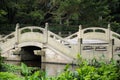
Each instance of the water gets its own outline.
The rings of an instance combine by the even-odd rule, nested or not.
[[[41,63],[37,61],[26,61],[22,62],[24,63],[28,66],[33,67],[37,67],[46,72],[46,76],[56,76],[63,72],[64,69],[66,65],[64,64],[57,64],[53,63],[55,64],[51,63]],[[5,61],[5,63],[10,64],[16,65],[20,65],[22,63],[19,61]],[[74,71],[76,67],[75,65],[70,65],[70,70]]]

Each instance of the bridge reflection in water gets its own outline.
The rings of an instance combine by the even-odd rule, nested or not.
[[[23,64],[24,62],[27,66],[32,67],[37,67],[44,71],[45,71],[47,76],[56,76],[63,72],[64,68],[65,68],[66,64],[62,64],[58,63],[59,64],[55,63],[57,64],[53,63],[41,63],[38,61],[23,61]],[[20,66],[22,62],[18,61],[6,61],[4,62],[8,64],[19,65]],[[75,70],[76,66],[74,65],[70,65],[70,70],[73,71]]]

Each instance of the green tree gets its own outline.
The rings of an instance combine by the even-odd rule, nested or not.
[[[36,25],[44,25],[45,22],[48,22],[54,24],[64,24],[68,26],[71,25],[78,25],[80,24],[84,26],[100,26],[104,27],[105,26],[109,23],[112,23],[113,26],[117,25],[114,23],[117,23],[119,27],[120,18],[119,20],[120,15],[119,12],[120,5],[120,1],[118,0],[103,0],[105,1],[99,0],[1,0],[0,5],[0,19],[1,17],[0,24],[0,28],[5,29],[3,30],[9,31],[9,29],[17,23],[23,24]],[[112,29],[116,31],[117,30],[112,27]],[[14,25],[10,25],[10,24],[14,24]],[[6,25],[3,25],[4,23]],[[3,26],[5,27],[3,28],[2,26]],[[118,28],[117,26],[116,28]],[[119,32],[118,30],[117,32]],[[13,28],[14,30],[14,27]]]

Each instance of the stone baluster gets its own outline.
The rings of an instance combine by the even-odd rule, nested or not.
[[[69,32],[68,32],[69,36],[73,33]]]
[[[58,35],[61,36],[62,36],[61,32],[58,32]]]
[[[32,33],[34,28],[32,27],[30,27],[30,28],[30,29]]]
[[[57,40],[56,39],[56,36],[54,35],[53,34],[53,39]]]

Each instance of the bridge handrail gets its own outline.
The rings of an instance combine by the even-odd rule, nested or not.
[[[37,26],[26,26],[28,27],[20,28],[19,30],[21,34],[22,29],[23,30],[28,29],[32,30],[30,31],[33,32],[33,29],[38,29],[42,31],[43,33],[45,29]]]
[[[102,28],[95,27],[92,27],[88,28],[82,29],[83,33],[87,30],[92,29],[93,31],[94,33],[95,31],[96,30],[100,30],[105,31],[106,34],[107,30],[108,29]],[[101,33],[100,31],[99,33]]]
[[[93,30],[93,32],[96,32],[96,30],[101,30],[105,32],[104,34],[106,34],[107,33],[107,29],[104,28],[98,28],[98,27],[90,27],[90,28],[81,29],[81,31],[82,33],[80,34],[81,37],[83,35],[86,34],[86,33],[83,33],[88,30]],[[71,35],[67,37],[65,39],[71,39],[74,38],[78,36],[79,32],[74,33]],[[103,33],[103,32],[97,32],[97,33]],[[91,33],[91,32],[87,32],[87,33]],[[81,35],[81,34],[83,34]]]
[[[7,41],[6,40],[11,38],[8,37],[13,35],[15,38],[15,32],[13,32],[11,33],[10,34],[5,36],[5,37],[2,38],[3,41]]]
[[[59,40],[61,41],[58,41],[66,46],[65,44],[70,45],[68,46],[72,47],[72,44],[66,40],[61,37],[50,31],[48,31],[48,37],[50,37],[54,39]],[[53,36],[54,37],[52,37],[52,36]]]
[[[116,38],[120,40],[120,35],[119,34],[112,31],[111,32],[111,36],[114,38]]]
[[[66,39],[71,39],[75,37],[77,37],[78,33],[79,32],[76,32],[71,35],[65,38]]]

